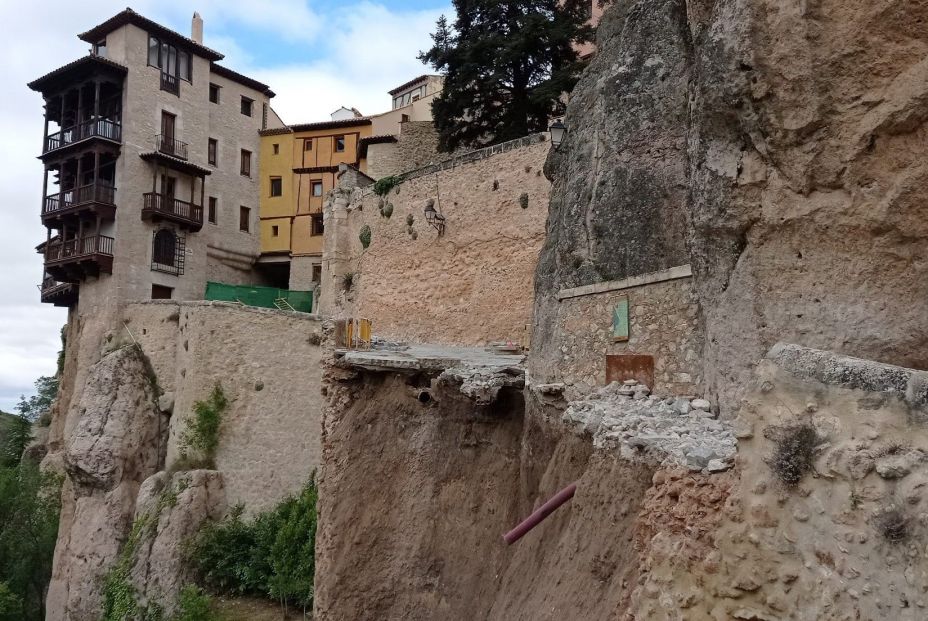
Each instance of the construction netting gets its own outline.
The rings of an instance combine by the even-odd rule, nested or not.
[[[206,287],[205,300],[218,301],[238,302],[244,305],[267,308],[275,308],[283,310],[293,310],[307,313],[311,313],[313,308],[313,295],[311,291],[294,291],[269,287],[238,285],[231,285],[222,283],[208,282]]]

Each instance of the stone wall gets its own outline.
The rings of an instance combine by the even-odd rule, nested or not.
[[[697,395],[701,393],[701,339],[698,321],[698,305],[691,277],[667,280],[636,286],[618,286],[609,291],[564,297],[567,290],[561,292],[555,319],[561,345],[561,354],[552,380],[569,384],[568,398],[588,392],[592,387],[603,385],[606,379],[606,355],[633,353],[654,356],[655,385],[650,387],[657,394],[686,394]],[[614,342],[612,328],[613,309],[622,298],[627,298],[629,306],[629,337],[627,341]]]
[[[152,362],[160,387],[174,404],[166,459],[169,466],[178,456],[178,443],[195,401],[205,400],[216,384],[221,384],[230,404],[223,420],[215,467],[223,473],[226,493],[231,504],[244,503],[249,512],[265,508],[283,496],[301,488],[319,462],[321,409],[320,400],[320,322],[312,315],[242,307],[233,304],[196,302],[152,302],[127,305],[123,320]]]
[[[517,343],[524,341],[532,307],[531,279],[544,236],[549,184],[540,170],[550,146],[541,136],[532,137],[463,155],[444,162],[404,174],[403,181],[382,200],[370,190],[341,190],[330,196],[325,209],[326,249],[323,256],[323,313],[339,317],[363,317],[373,320],[374,334],[392,339],[460,345],[477,345],[508,338]],[[429,200],[446,218],[443,236],[425,221],[424,208]],[[358,237],[364,226],[370,227],[372,241],[365,251]],[[390,218],[381,215],[380,202],[393,206]],[[346,291],[345,274],[352,274],[351,285]]]
[[[368,146],[367,173],[374,179],[395,175],[427,166],[447,158],[447,154],[438,153],[438,136],[432,121],[408,121],[400,124],[400,132],[396,137],[396,142],[376,144]]]

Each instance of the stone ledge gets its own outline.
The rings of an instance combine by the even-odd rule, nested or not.
[[[321,317],[317,314],[304,313],[296,311],[288,311],[243,305],[232,302],[200,300],[136,300],[125,303],[127,306],[134,305],[171,305],[179,307],[223,307],[252,313],[282,316],[297,319],[317,322],[321,321]]]
[[[928,372],[905,368],[792,344],[778,343],[771,348],[766,358],[784,370],[801,379],[812,379],[823,384],[873,392],[887,393],[902,399],[912,407],[928,411]]]
[[[620,280],[608,281],[567,289],[562,289],[558,294],[558,300],[610,292],[651,284],[692,277],[692,270],[690,265],[682,265],[651,273],[635,276]]]

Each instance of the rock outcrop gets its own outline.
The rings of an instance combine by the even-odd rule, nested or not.
[[[697,2],[663,0],[615,3],[605,14],[598,33],[598,54],[572,94],[567,114],[568,136],[546,168],[554,183],[547,238],[537,274],[533,372],[543,382],[557,363],[561,343],[555,327],[558,289],[639,274],[686,263],[693,265],[704,330],[704,378],[711,395],[718,397],[724,416],[731,416],[756,364],[773,344],[781,340],[915,368],[928,368],[928,234],[921,192],[928,176],[928,165],[922,155],[928,116],[928,31],[920,26],[928,16],[925,5],[826,2],[815,4],[744,0]]]
[[[131,528],[137,495],[142,482],[159,470],[161,450],[168,421],[156,406],[157,392],[146,360],[137,347],[128,346],[106,355],[89,370],[87,382],[75,407],[76,426],[66,440],[63,461],[67,476],[62,495],[62,517],[48,602],[48,619],[66,619],[70,621],[97,621],[101,607],[101,581],[109,566],[116,557]]]

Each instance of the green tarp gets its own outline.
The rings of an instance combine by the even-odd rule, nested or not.
[[[204,299],[212,301],[220,301],[239,302],[245,305],[267,308],[278,308],[278,300],[284,300],[296,311],[311,313],[313,308],[313,296],[311,291],[294,291],[269,287],[249,286],[239,286],[213,282],[208,282]]]

